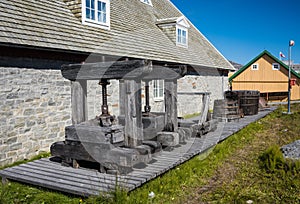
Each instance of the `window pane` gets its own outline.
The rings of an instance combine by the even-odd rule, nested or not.
[[[101,11],[106,12],[106,3],[102,2],[101,5]]]
[[[162,88],[163,88],[163,80],[159,80],[159,87]]]
[[[94,9],[95,9],[95,1],[93,0],[91,0],[91,8]]]
[[[163,97],[163,89],[161,88],[159,89],[159,93],[158,97]]]
[[[179,28],[177,31],[177,42],[180,43],[181,43],[181,30]]]
[[[182,39],[182,44],[188,44],[186,42],[186,38],[184,36]]]
[[[90,19],[90,9],[86,8],[86,18],[89,19]]]
[[[102,22],[105,23],[106,23],[106,13],[103,13],[102,17],[103,16]]]
[[[89,19],[95,20],[95,10],[91,10],[91,18]]]
[[[86,0],[86,7],[89,8],[90,8],[90,0]]]
[[[181,36],[181,29],[178,29],[177,31],[177,35],[180,36]]]

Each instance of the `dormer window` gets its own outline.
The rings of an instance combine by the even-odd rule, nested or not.
[[[163,19],[158,19],[156,23],[161,29],[169,38],[171,40],[178,46],[185,47],[187,48],[188,44],[188,30],[190,27],[190,26],[187,20],[184,16],[182,16],[180,17],[169,18]]]
[[[82,17],[83,24],[100,27],[102,28],[109,29],[110,27],[110,0],[86,0],[82,1],[83,6],[82,7],[83,19]]]
[[[177,45],[182,45],[187,46],[187,29],[179,27],[177,27]]]
[[[144,3],[152,6],[152,4],[151,0],[139,0]]]

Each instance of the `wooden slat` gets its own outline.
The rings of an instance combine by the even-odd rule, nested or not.
[[[6,169],[8,170],[4,170],[5,174],[6,177],[15,180],[47,188],[55,190],[60,190],[69,193],[71,193],[84,196],[89,195],[98,195],[100,191],[101,190],[105,191],[106,193],[108,189],[93,189],[89,189],[84,186],[76,184],[77,183],[71,183],[64,181],[60,182],[54,179],[50,178],[46,179],[47,178],[42,178],[37,175],[33,173],[28,173],[21,171],[20,171],[13,169]]]

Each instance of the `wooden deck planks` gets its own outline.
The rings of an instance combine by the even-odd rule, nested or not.
[[[63,167],[60,163],[51,161],[49,158],[45,158],[17,166],[5,169],[0,171],[0,176],[5,179],[9,179],[43,187],[55,190],[82,196],[86,196],[97,195],[115,190],[116,184],[120,187],[130,191],[159,176],[181,164],[197,155],[214,146],[219,142],[225,139],[234,133],[240,130],[249,124],[265,116],[274,110],[259,112],[259,114],[254,116],[248,116],[239,120],[239,122],[234,122],[228,123],[220,122],[216,131],[210,132],[200,138],[192,138],[172,151],[163,151],[159,156],[152,158],[156,161],[149,164],[144,168],[134,168],[134,171],[124,176],[99,173],[99,171],[81,168],[77,169],[69,167]]]

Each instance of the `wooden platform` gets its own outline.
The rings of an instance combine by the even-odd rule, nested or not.
[[[0,171],[0,175],[3,181],[7,179],[21,182],[56,190],[81,196],[85,196],[98,195],[104,193],[115,191],[116,185],[129,191],[134,190],[148,181],[183,163],[184,162],[212,147],[249,124],[265,116],[275,109],[270,109],[258,113],[258,115],[242,117],[238,122],[222,123],[218,123],[218,129],[205,135],[200,138],[191,138],[186,144],[179,147],[170,152],[164,150],[161,155],[154,158],[155,162],[149,164],[144,168],[135,168],[133,172],[125,176],[119,176],[100,173],[95,170],[85,169],[81,168],[77,169],[61,166],[60,163],[51,161],[49,158],[45,158],[17,166],[5,169]]]

